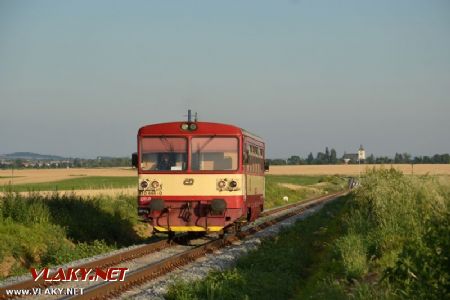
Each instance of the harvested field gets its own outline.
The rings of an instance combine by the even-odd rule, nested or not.
[[[312,165],[278,166],[271,166],[268,174],[273,175],[357,175],[361,172],[362,173],[368,168],[390,168],[392,167],[406,174],[423,175],[427,174],[434,175],[450,175],[450,164],[417,164],[413,165],[409,164],[386,164],[384,165]]]
[[[28,169],[14,170],[13,184],[21,184],[45,182],[49,182],[58,181],[66,179],[83,177],[88,176],[137,176],[137,172],[136,169],[128,168],[94,168],[90,169],[80,168],[73,168],[69,169]],[[0,170],[0,185],[10,184],[11,179],[11,170]]]

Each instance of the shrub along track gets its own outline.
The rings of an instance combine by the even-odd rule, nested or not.
[[[346,191],[336,193],[288,205],[270,210],[263,213],[261,217],[268,217],[274,215],[280,215],[239,232],[225,235],[224,237],[206,241],[200,241],[201,245],[187,247],[188,249],[174,254],[154,262],[131,269],[123,281],[97,283],[84,289],[84,294],[76,297],[76,299],[104,299],[117,296],[135,286],[140,285],[146,282],[168,273],[178,267],[189,263],[205,255],[262,230],[286,219],[301,214],[306,210],[313,207],[335,199],[346,194]],[[114,255],[77,266],[72,267],[73,269],[80,268],[90,269],[111,267],[140,258],[154,254],[164,249],[171,248],[180,244],[185,244],[190,240],[184,236],[176,237],[172,242],[166,240],[162,240],[123,252]],[[53,284],[58,284],[58,282],[46,282],[41,278],[36,281],[32,279],[0,288],[0,299],[14,298],[10,296],[6,296],[6,290],[45,288]],[[70,282],[72,288],[81,282]],[[288,212],[283,214],[283,210]],[[196,243],[200,243],[197,239]]]

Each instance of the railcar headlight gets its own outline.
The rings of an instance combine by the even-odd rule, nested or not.
[[[189,128],[189,124],[185,123],[184,122],[181,126],[181,129],[184,130],[188,130]]]
[[[224,188],[226,186],[226,182],[224,180],[220,180],[218,183],[218,187],[220,188]]]
[[[140,186],[144,189],[146,189],[148,186],[148,181],[145,180],[141,182]]]
[[[230,187],[232,188],[236,188],[238,184],[235,180],[232,180],[229,184]]]
[[[195,123],[191,123],[189,126],[189,130],[191,130],[192,131],[197,129],[197,125]]]
[[[160,183],[158,181],[154,180],[153,182],[152,180],[151,186],[155,189],[159,187],[160,185]]]

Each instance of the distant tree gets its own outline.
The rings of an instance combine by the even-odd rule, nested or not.
[[[326,156],[325,153],[319,152],[318,152],[315,160],[315,164],[326,164],[327,162]]]
[[[403,158],[402,154],[398,153],[395,153],[394,159],[394,163],[399,164],[397,163],[402,163]]]
[[[417,164],[419,164],[423,162],[423,160],[422,156],[417,157],[416,155],[413,159],[412,163]]]
[[[301,159],[300,156],[294,155],[295,156],[291,156],[288,160],[288,164],[291,165],[299,165],[301,163]]]
[[[411,161],[411,154],[405,152],[404,154],[403,152],[403,163],[410,163]]]
[[[385,156],[380,156],[382,157],[376,157],[375,162],[378,164],[392,163],[392,159],[389,158]]]
[[[336,150],[333,148],[331,148],[330,153],[330,157],[329,162],[332,164],[336,164],[338,162]]]
[[[16,168],[23,168],[24,166],[25,160],[23,159],[15,159],[13,163],[13,167]]]
[[[375,158],[373,154],[372,154],[366,158],[366,163],[369,164],[374,164],[375,162]]]
[[[286,160],[284,159],[272,159],[270,162],[270,164],[275,165],[286,165]]]
[[[330,152],[328,148],[329,147],[326,147],[325,152],[324,159],[324,163],[328,164],[329,162],[330,164]]]
[[[73,162],[73,166],[76,168],[78,168],[82,167],[81,159],[77,158],[75,158]]]
[[[313,164],[314,162],[314,157],[312,153],[313,152],[310,152],[306,160],[307,164]]]
[[[441,155],[437,154],[435,154],[431,159],[432,163],[436,164],[437,163],[441,163]]]

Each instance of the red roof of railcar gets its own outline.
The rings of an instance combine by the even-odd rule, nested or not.
[[[141,135],[180,135],[188,134],[209,135],[213,134],[222,135],[244,135],[249,136],[263,143],[262,138],[247,131],[236,126],[227,124],[206,122],[192,122],[197,125],[197,129],[193,131],[185,130],[181,130],[181,125],[189,122],[170,122],[166,123],[153,124],[147,125],[140,128],[138,134]]]
[[[217,123],[203,122],[195,122],[197,129],[193,131],[185,130],[181,130],[181,125],[188,122],[172,122],[166,123],[153,124],[142,127],[139,130],[139,135],[167,134],[168,135],[191,134],[212,134],[210,133],[219,134],[231,134],[242,135],[242,129],[238,127],[231,125]]]

